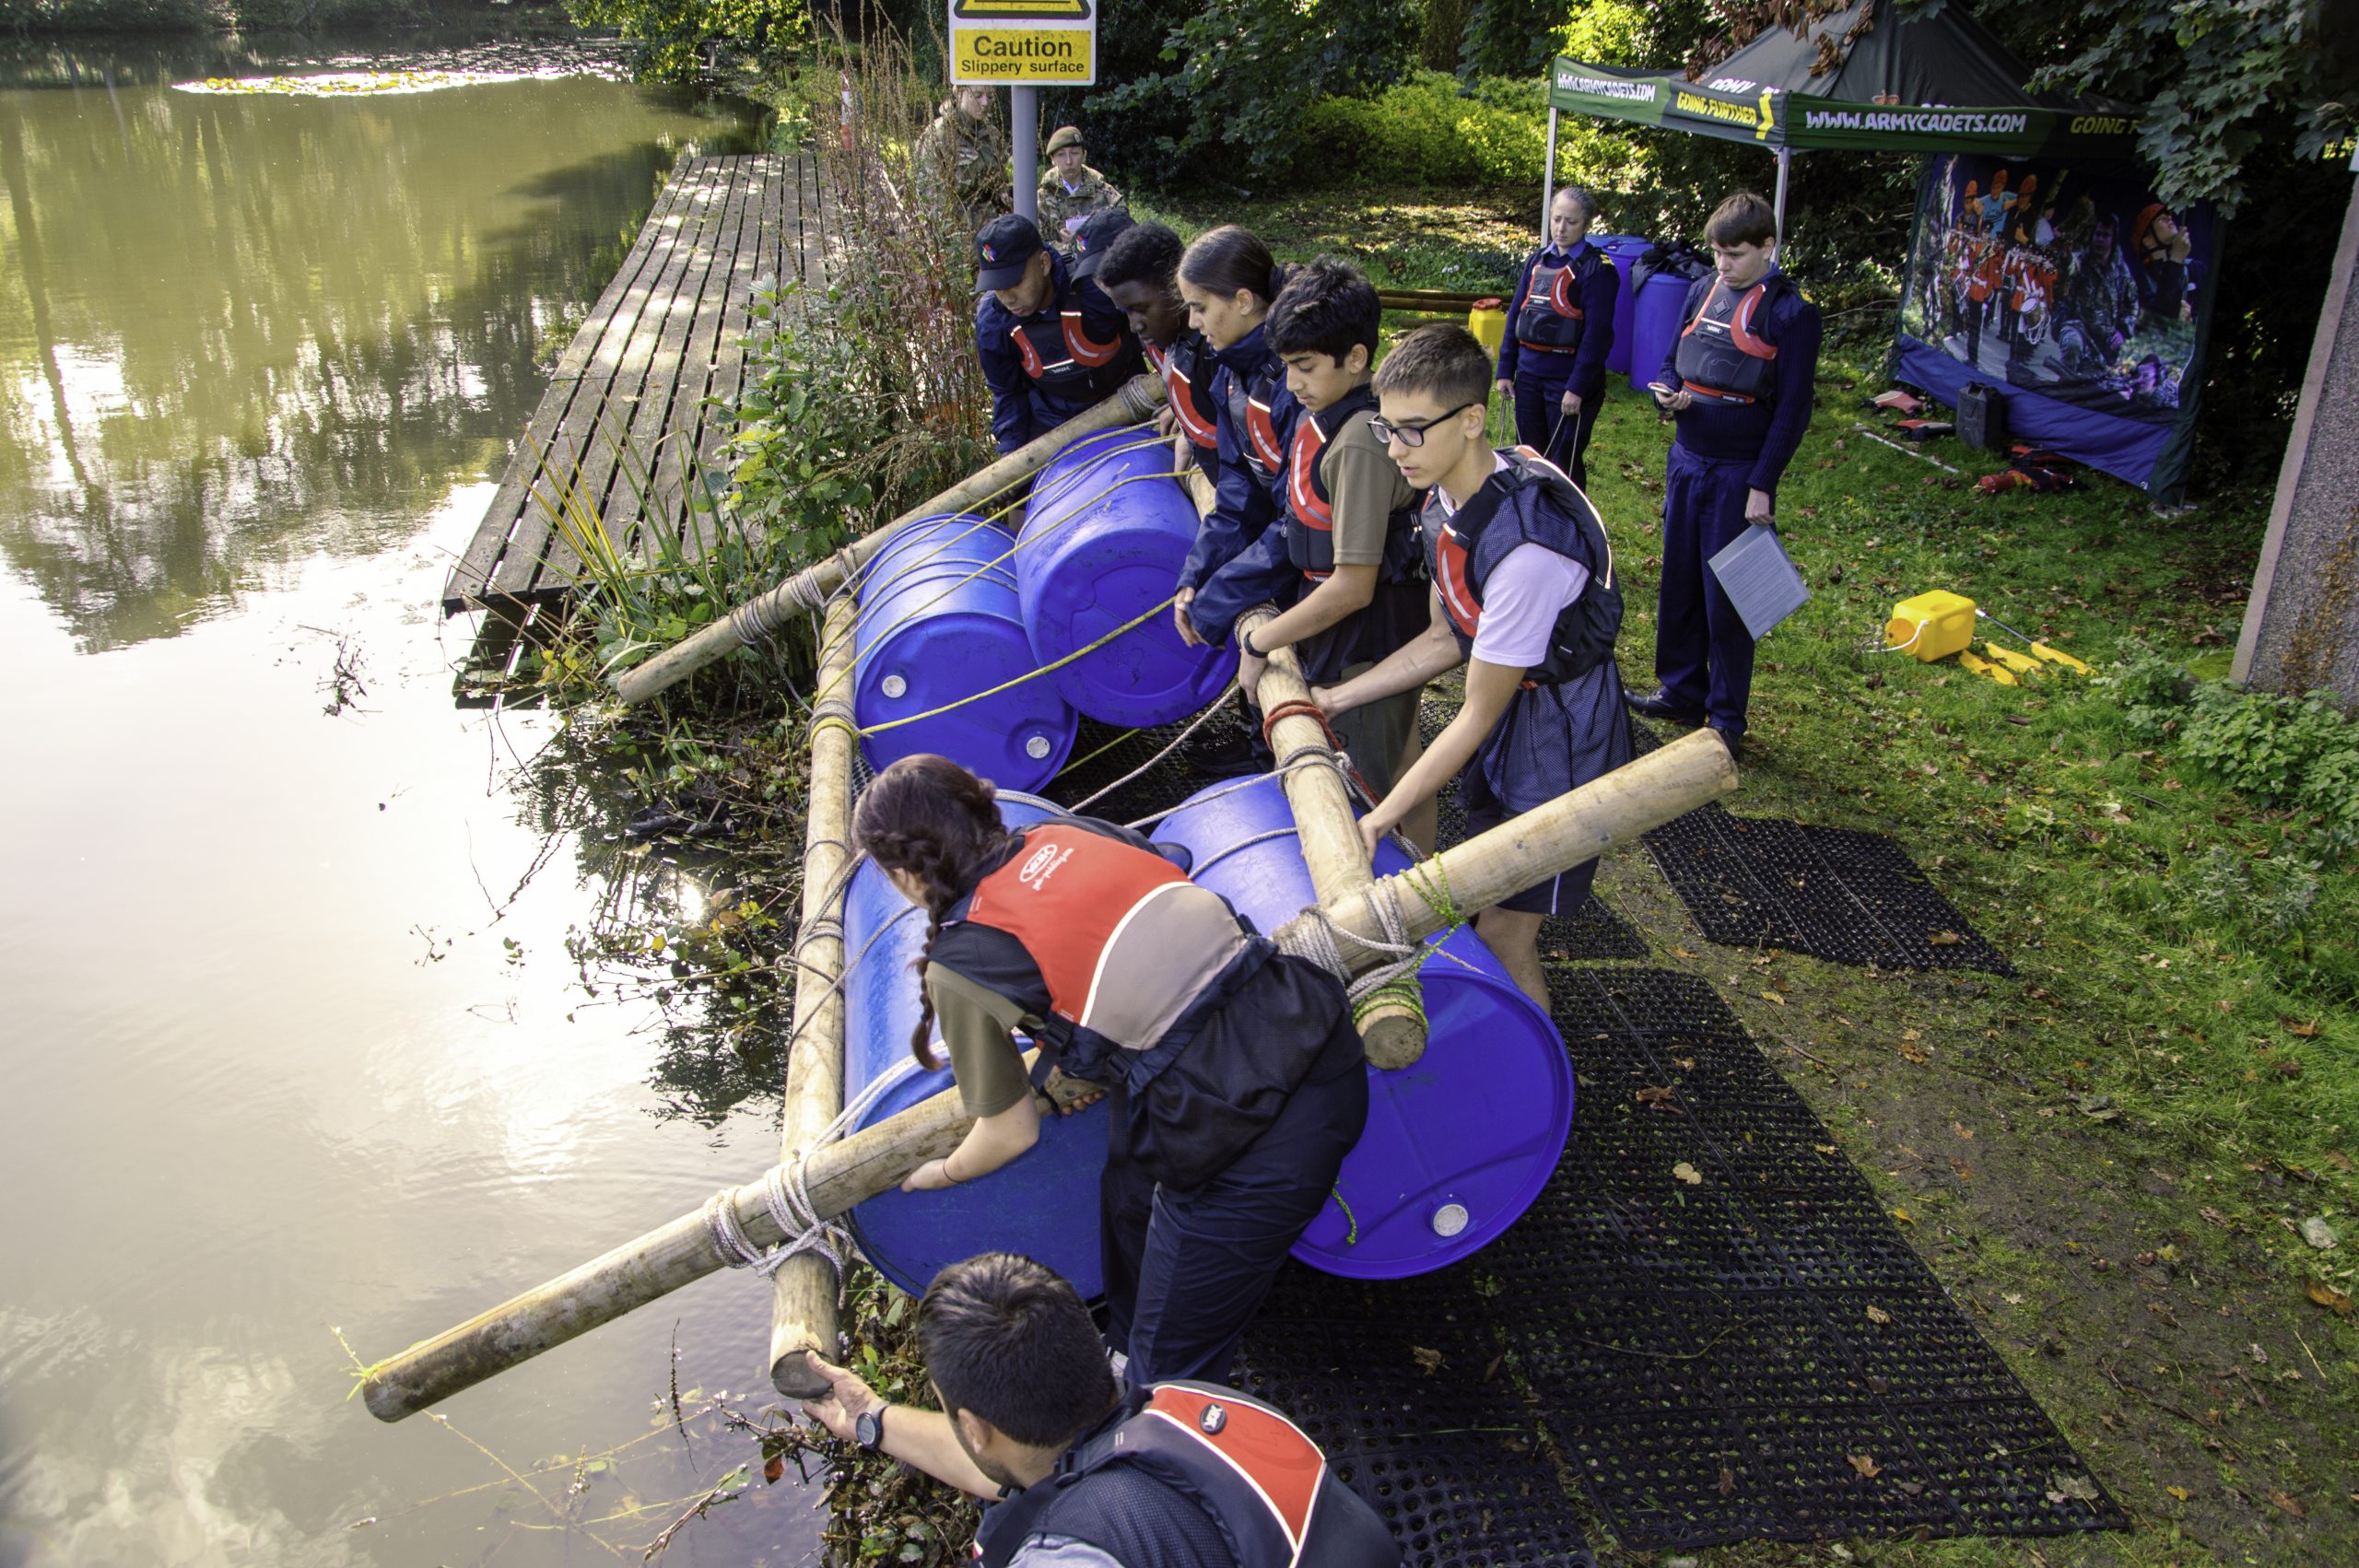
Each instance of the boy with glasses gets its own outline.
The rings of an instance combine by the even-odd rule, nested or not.
[[[1610,544],[1589,500],[1558,469],[1525,449],[1496,452],[1484,441],[1492,365],[1481,344],[1460,325],[1428,325],[1407,334],[1374,375],[1380,412],[1370,427],[1411,487],[1428,493],[1419,519],[1431,588],[1427,630],[1368,672],[1312,695],[1331,717],[1407,690],[1465,664],[1465,697],[1458,714],[1360,824],[1371,856],[1377,840],[1457,773],[1470,832],[1483,832],[1629,761],[1633,749],[1613,650],[1622,610]],[[1476,916],[1475,929],[1526,993],[1545,1009],[1549,1003],[1536,942],[1544,917],[1575,913],[1595,878],[1594,860],[1513,895]]]

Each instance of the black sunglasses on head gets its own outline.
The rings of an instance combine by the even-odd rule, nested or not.
[[[1379,415],[1371,417],[1369,430],[1379,441],[1388,445],[1396,440],[1405,448],[1415,449],[1422,447],[1427,431],[1468,409],[1483,407],[1485,403],[1479,400],[1462,404],[1440,415],[1414,424],[1391,422]]]

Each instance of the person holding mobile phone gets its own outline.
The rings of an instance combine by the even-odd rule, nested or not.
[[[1775,490],[1809,424],[1822,331],[1820,313],[1776,267],[1778,236],[1774,208],[1757,193],[1744,191],[1722,202],[1706,225],[1717,271],[1692,286],[1684,304],[1684,325],[1650,386],[1660,407],[1676,416],[1678,429],[1667,457],[1654,693],[1625,698],[1633,713],[1691,726],[1708,724],[1739,755],[1746,730],[1754,650],[1752,636],[1708,566],[1711,557],[1752,523],[1773,525]]]

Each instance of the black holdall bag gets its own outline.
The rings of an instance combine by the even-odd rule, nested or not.
[[[2001,450],[2006,443],[2004,398],[1996,388],[1982,382],[1967,382],[1959,394],[1956,410],[1956,429],[1958,437],[1967,445],[1981,450]]]

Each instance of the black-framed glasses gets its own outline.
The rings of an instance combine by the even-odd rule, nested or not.
[[[1484,402],[1478,400],[1465,403],[1438,416],[1414,424],[1391,422],[1379,415],[1372,417],[1369,423],[1370,431],[1380,442],[1388,445],[1396,440],[1405,448],[1415,449],[1422,447],[1427,431],[1468,409],[1485,407]]]

